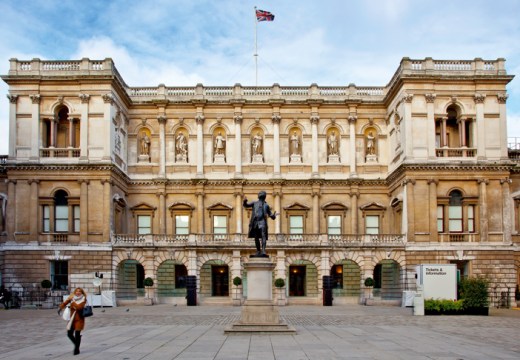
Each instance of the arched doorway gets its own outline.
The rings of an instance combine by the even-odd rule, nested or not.
[[[157,296],[160,298],[185,297],[187,293],[186,290],[186,283],[187,269],[185,265],[177,261],[171,260],[167,260],[160,264],[157,270]]]
[[[117,274],[118,274],[117,281],[117,298],[124,300],[136,300],[138,296],[145,296],[144,281],[144,277],[145,275],[144,268],[137,260],[124,260],[119,264]]]
[[[382,260],[374,267],[374,287],[373,291],[374,297],[379,297],[383,300],[397,300],[402,298],[402,288],[401,290],[400,272],[401,268],[397,262],[393,260]]]
[[[318,295],[317,268],[310,260],[298,260],[289,266],[289,297],[314,297]]]
[[[229,266],[221,260],[210,260],[203,265],[200,272],[200,291],[201,295],[219,297],[229,296]]]
[[[330,275],[332,276],[334,286],[333,291],[334,298],[338,301],[342,300],[348,300],[345,298],[350,298],[354,301],[358,301],[361,291],[360,285],[361,273],[359,265],[353,261],[345,259],[332,266]]]

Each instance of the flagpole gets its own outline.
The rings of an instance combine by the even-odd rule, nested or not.
[[[259,86],[258,85],[258,67],[257,63],[258,59],[257,42],[257,29],[258,23],[257,19],[256,14],[257,7],[255,5],[254,9],[254,13],[255,29],[255,50],[254,54],[255,62],[255,87]]]

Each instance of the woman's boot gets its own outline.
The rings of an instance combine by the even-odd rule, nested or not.
[[[72,329],[67,331],[67,337],[71,340],[74,345],[76,344],[76,340],[74,336],[74,330]]]
[[[73,355],[78,355],[80,352],[81,337],[80,332],[76,332],[75,341],[75,346],[74,350]]]

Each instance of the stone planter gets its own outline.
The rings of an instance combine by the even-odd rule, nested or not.
[[[286,290],[285,287],[280,287],[282,288],[275,288],[275,296],[274,303],[279,306],[285,306],[287,302],[285,290]]]
[[[243,288],[242,285],[238,285],[240,286],[233,286],[232,292],[233,306],[240,306],[242,305],[242,301],[243,295],[242,297],[243,292]]]

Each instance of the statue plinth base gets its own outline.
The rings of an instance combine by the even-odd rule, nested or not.
[[[187,163],[187,155],[183,154],[177,154],[176,157],[176,162],[179,163]]]
[[[366,158],[366,162],[369,163],[377,163],[377,156],[375,155],[367,155]]]
[[[143,154],[139,155],[138,159],[138,163],[145,162],[150,162],[150,156],[146,154]]]
[[[225,155],[223,154],[215,154],[214,157],[214,163],[217,164],[225,164]]]
[[[339,164],[340,162],[339,155],[333,154],[334,155],[329,155],[328,158],[328,162],[331,164]]]
[[[262,333],[295,334],[296,330],[287,324],[281,323],[278,308],[273,302],[272,295],[272,271],[276,267],[269,257],[250,257],[249,262],[243,265],[247,273],[247,284],[248,298],[242,306],[241,319],[236,323],[226,328],[224,333]]]
[[[261,154],[255,154],[257,155],[253,155],[252,159],[252,163],[255,164],[263,164],[263,155]]]
[[[297,154],[292,154],[290,157],[290,163],[300,163],[302,162],[301,157],[301,155]]]

